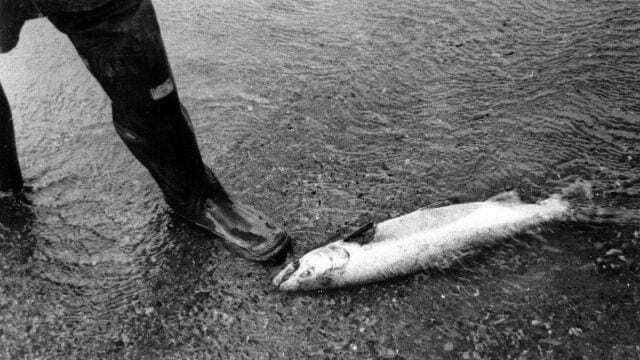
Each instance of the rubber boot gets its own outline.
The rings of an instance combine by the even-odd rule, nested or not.
[[[70,13],[44,13],[57,27],[68,35],[80,55],[112,101],[113,118],[116,131],[134,155],[149,171],[161,189],[168,204],[181,216],[223,239],[229,248],[250,260],[265,261],[277,255],[287,244],[289,240],[284,231],[260,212],[231,198],[202,160],[191,123],[186,111],[181,105],[164,48],[153,7],[149,0],[116,0],[90,11]]]
[[[23,180],[19,164],[16,148],[11,112],[8,101],[0,83],[0,191],[5,192],[9,191],[16,192],[21,191],[23,184]]]

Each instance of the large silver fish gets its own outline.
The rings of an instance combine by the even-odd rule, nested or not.
[[[417,272],[426,268],[436,267],[475,245],[485,244],[520,232],[549,221],[563,219],[571,213],[569,203],[561,195],[554,195],[547,199],[536,203],[523,203],[515,191],[510,191],[495,196],[485,201],[457,204],[435,208],[424,208],[405,215],[384,221],[372,227],[373,239],[363,244],[347,239],[334,242],[309,252],[298,260],[288,264],[272,281],[280,290],[291,291],[341,287],[372,282]]]

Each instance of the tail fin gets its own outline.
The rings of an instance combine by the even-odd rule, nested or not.
[[[553,200],[562,202],[569,208],[569,218],[578,221],[589,221],[593,215],[595,208],[593,202],[593,197],[592,186],[590,182],[583,180],[578,180],[559,190],[559,192],[551,196],[547,201]]]
[[[593,196],[592,185],[590,182],[583,180],[578,180],[562,189],[561,188],[560,194],[561,198],[569,202],[573,206],[583,206],[587,205],[589,206],[593,206]]]
[[[593,196],[592,186],[590,182],[583,180],[579,180],[560,190],[560,197],[569,202],[572,212],[572,218],[576,221],[598,223],[635,224],[640,223],[640,209],[615,208],[603,206],[596,203]]]

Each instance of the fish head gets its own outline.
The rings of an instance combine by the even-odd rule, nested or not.
[[[299,259],[287,265],[273,280],[273,284],[281,290],[289,291],[302,290],[309,290],[333,287],[336,281],[336,277],[340,275],[349,261],[350,254],[346,246],[351,244],[339,243],[334,243],[314,250],[306,254]]]

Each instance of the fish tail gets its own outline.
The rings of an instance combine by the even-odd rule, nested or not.
[[[593,194],[592,185],[589,181],[583,180],[578,180],[573,183],[565,187],[561,190],[559,195],[561,199],[568,201],[572,206],[586,205],[590,206],[593,205]]]
[[[569,210],[567,214],[569,220],[580,221],[584,221],[592,217],[596,208],[593,199],[593,195],[592,184],[588,181],[579,179],[561,189],[558,193],[552,196],[549,200],[561,201],[567,204]]]
[[[571,210],[572,219],[580,222],[625,224],[626,223],[638,223],[640,220],[640,209],[613,208],[604,206],[597,204],[594,199],[591,182],[583,180],[579,180],[561,190],[560,197],[569,202]]]

